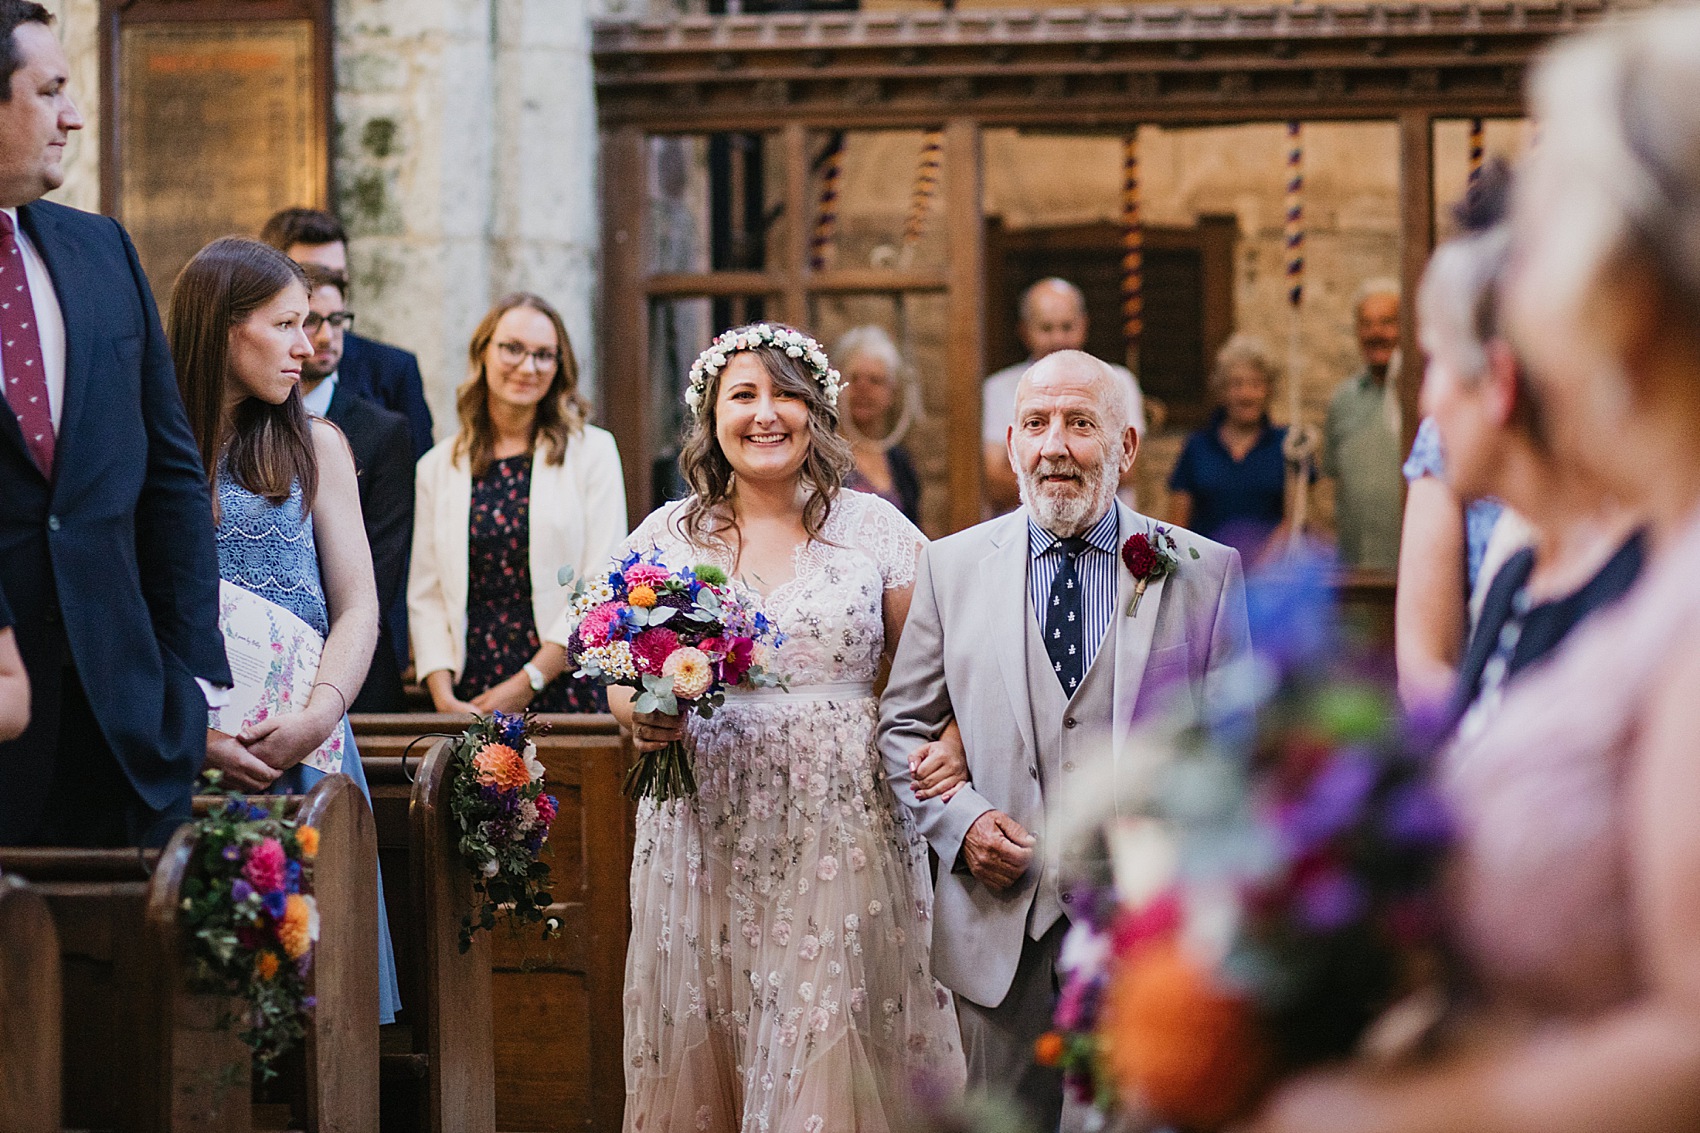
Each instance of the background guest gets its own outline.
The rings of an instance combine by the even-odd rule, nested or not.
[[[1700,1127],[1700,909],[1700,771],[1693,740],[1700,727],[1700,588],[1700,447],[1700,328],[1694,317],[1700,285],[1700,7],[1673,4],[1627,16],[1556,49],[1532,76],[1530,116],[1543,125],[1516,189],[1505,316],[1555,461],[1572,466],[1648,517],[1647,565],[1631,593],[1575,630],[1558,651],[1520,676],[1479,732],[1443,755],[1440,773],[1459,831],[1447,888],[1448,933],[1478,1027],[1433,1059],[1389,1073],[1350,1068],[1313,1074],[1283,1089],[1254,1128],[1295,1132],[1656,1133]],[[1449,467],[1468,459],[1443,428]],[[1488,389],[1499,399],[1511,383],[1499,376]]]
[[[1397,568],[1403,491],[1400,474],[1402,446],[1399,404],[1393,365],[1400,337],[1400,288],[1394,280],[1371,280],[1360,288],[1354,308],[1356,331],[1364,368],[1335,389],[1325,418],[1322,472],[1335,480],[1335,521],[1340,557],[1347,567],[1392,573]]]
[[[303,327],[310,310],[306,280],[297,264],[260,242],[229,236],[203,247],[178,276],[171,299],[170,336],[180,389],[213,487],[220,577],[293,613],[323,637],[322,654],[309,699],[295,711],[270,716],[232,736],[212,729],[207,732],[207,765],[222,772],[226,783],[241,790],[301,793],[324,775],[301,762],[340,729],[343,745],[341,769],[370,797],[347,713],[352,693],[362,682],[377,637],[378,603],[361,515],[355,465],[347,443],[335,425],[309,417],[301,403],[299,374],[314,350]],[[399,1002],[380,879],[380,1018],[392,1022]]]
[[[14,739],[24,731],[29,722],[30,696],[29,680],[18,651],[11,610],[6,603],[4,593],[0,591],[0,741]]]
[[[350,333],[345,334],[339,374],[349,391],[408,417],[415,458],[422,456],[433,444],[433,425],[416,356],[411,352]],[[315,264],[348,277],[347,234],[339,220],[327,211],[289,207],[268,219],[258,238],[301,264]]]
[[[601,571],[626,531],[626,507],[620,458],[612,435],[587,423],[589,407],[578,391],[578,371],[564,324],[556,310],[539,296],[518,292],[500,299],[479,324],[469,346],[471,376],[456,393],[461,429],[432,449],[418,465],[413,552],[408,597],[416,667],[439,712],[601,711],[605,702],[597,685],[563,676],[570,630],[564,618],[569,590],[557,583],[558,568],[570,565],[581,577]]]
[[[1087,339],[1088,325],[1085,296],[1076,285],[1054,276],[1032,284],[1020,295],[1017,334],[1030,356],[985,378],[982,394],[983,490],[992,515],[1010,511],[1020,504],[1018,480],[1008,457],[1006,434],[1013,422],[1016,392],[1020,378],[1037,360],[1060,350],[1083,350]],[[1141,440],[1146,430],[1142,395],[1137,380],[1124,366],[1110,364],[1128,399],[1130,419]],[[1135,477],[1130,469],[1119,485],[1124,496],[1130,496]]]
[[[163,843],[189,811],[194,779],[204,752],[208,697],[221,697],[231,680],[217,623],[218,576],[207,484],[182,404],[150,289],[132,244],[118,223],[38,199],[63,183],[63,145],[84,122],[68,93],[69,68],[44,7],[19,0],[0,1],[0,263],[22,291],[0,314],[6,421],[0,435],[0,582],[11,604],[18,650],[30,678],[32,716],[23,736],[0,745],[0,845]]]
[[[1288,428],[1273,426],[1268,412],[1278,372],[1264,342],[1247,334],[1235,334],[1219,350],[1210,379],[1210,390],[1219,404],[1207,426],[1189,435],[1170,477],[1169,522],[1236,548],[1247,562],[1255,562],[1284,523],[1286,470],[1283,448]]]
[[[398,712],[408,710],[401,675],[406,659],[406,642],[398,639],[389,614],[405,596],[408,559],[412,543],[415,467],[407,419],[351,392],[342,384],[338,369],[347,330],[355,316],[345,308],[345,277],[313,263],[303,268],[308,282],[310,308],[304,324],[314,352],[301,366],[302,403],[309,413],[329,420],[344,433],[354,458],[358,476],[362,520],[370,550],[380,609],[378,642],[364,681],[349,707],[354,712]]]
[[[911,420],[907,406],[892,420],[902,362],[897,347],[885,330],[873,324],[850,329],[839,341],[832,359],[846,381],[841,418],[856,464],[844,483],[847,488],[877,494],[895,506],[914,524],[920,521],[920,482],[909,453],[901,442]]]

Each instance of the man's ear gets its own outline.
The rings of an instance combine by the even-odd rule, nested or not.
[[[1123,475],[1133,466],[1139,446],[1139,436],[1137,431],[1132,425],[1124,427],[1122,457],[1120,463],[1120,471]]]

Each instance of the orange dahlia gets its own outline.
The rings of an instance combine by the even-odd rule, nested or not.
[[[255,972],[261,980],[272,980],[278,973],[280,964],[277,954],[269,950],[261,952],[255,959]]]
[[[1064,1041],[1062,1036],[1054,1031],[1049,1031],[1036,1038],[1034,1045],[1034,1057],[1037,1064],[1044,1067],[1054,1067],[1060,1064],[1064,1051]]]
[[[631,588],[628,593],[627,598],[630,605],[641,608],[653,608],[657,602],[657,595],[654,589],[647,585],[639,585]]]
[[[1245,1000],[1225,990],[1175,941],[1152,944],[1113,973],[1098,1033],[1110,1073],[1124,1094],[1138,1098],[1169,1122],[1185,1127],[1219,1127],[1240,1114],[1254,1101],[1267,1069],[1266,1051]]]
[[[481,783],[494,786],[506,790],[524,787],[529,783],[530,777],[520,754],[510,747],[502,744],[487,744],[474,755],[473,763]]]
[[[308,861],[314,860],[318,852],[320,836],[316,828],[307,826],[296,829],[296,838],[302,858]]]
[[[277,925],[278,940],[291,960],[298,960],[311,948],[314,935],[314,906],[310,899],[300,894],[292,894],[287,898],[284,915]]]

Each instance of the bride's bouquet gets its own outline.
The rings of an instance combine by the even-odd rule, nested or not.
[[[577,666],[576,676],[637,690],[633,711],[677,715],[687,711],[709,718],[731,688],[779,687],[783,681],[772,669],[772,654],[785,638],[756,607],[753,594],[732,584],[723,570],[709,563],[670,569],[655,550],[644,556],[632,552],[604,578],[576,580],[570,608],[576,623],[569,648],[569,662]],[[665,802],[694,795],[697,782],[684,744],[675,742],[662,749],[641,753],[624,781],[627,796]],[[573,582],[570,569],[562,571],[562,583]]]

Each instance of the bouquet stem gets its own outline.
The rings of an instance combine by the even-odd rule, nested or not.
[[[628,771],[624,785],[625,795],[634,800],[650,797],[660,804],[694,796],[697,788],[690,757],[682,741],[673,741],[662,748],[639,753],[637,760]]]

